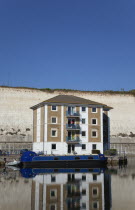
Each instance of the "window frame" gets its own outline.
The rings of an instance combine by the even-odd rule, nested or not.
[[[81,109],[82,113],[83,112],[86,112],[86,107],[84,106],[82,106]],[[83,111],[83,108],[85,108],[85,110]]]
[[[91,137],[94,138],[98,138],[98,130],[94,130],[94,128],[91,132]],[[93,135],[93,132],[96,132],[96,136]]]
[[[82,135],[82,133],[81,134],[82,137],[86,137],[86,132],[87,131],[81,131],[84,132],[85,132],[85,135]]]
[[[51,175],[51,183],[54,182],[52,183],[56,182],[56,176],[55,175]]]
[[[98,119],[96,118],[92,118],[91,120],[91,124],[94,125],[98,125]],[[93,120],[96,120],[96,124],[93,124]]]
[[[85,150],[86,150],[86,144],[82,144],[82,150]],[[85,146],[85,148],[83,149],[83,146]]]
[[[86,118],[82,118],[81,123],[84,124],[86,124]],[[83,123],[83,119],[85,122]]]
[[[82,191],[82,195],[86,195],[86,189],[83,188]]]
[[[86,203],[84,202],[82,202],[82,209],[86,209]]]
[[[51,202],[49,210],[50,209],[51,210],[52,206],[55,206],[55,208],[53,209],[57,210],[57,205],[52,203]]]
[[[86,175],[82,175],[82,181],[86,181]]]
[[[92,113],[97,113],[97,107],[92,107],[91,110]],[[96,111],[93,111],[93,109],[96,109]]]
[[[97,146],[97,144],[92,144],[92,151],[93,150],[97,150]],[[95,145],[96,148],[93,148]]]
[[[57,189],[50,189],[50,198],[52,199],[57,198]],[[53,190],[55,192],[55,196],[52,196],[51,193]]]
[[[51,124],[57,124],[57,117],[53,116],[51,118]],[[56,121],[55,123],[53,122],[52,122],[53,117],[54,119],[55,117]]]
[[[92,196],[93,198],[97,198],[99,195],[99,188],[97,187],[92,187]],[[96,190],[96,194],[95,195],[94,190]]]
[[[53,143],[52,145],[51,143],[51,150],[56,150],[56,144]],[[55,149],[52,148],[55,144]]]
[[[58,137],[58,132],[56,128],[51,128],[51,137],[55,138]],[[52,135],[52,131],[56,131],[56,135],[54,136]]]
[[[99,201],[95,201],[97,200],[93,201],[92,202],[92,208],[95,209],[99,209]],[[97,204],[97,208],[94,207],[95,202]]]
[[[93,174],[93,181],[97,181],[97,174]]]
[[[51,106],[51,111],[58,111],[58,107],[55,105],[52,105]],[[56,110],[53,110],[53,107],[55,106],[56,108]]]

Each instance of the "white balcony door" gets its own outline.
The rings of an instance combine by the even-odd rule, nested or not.
[[[68,112],[69,114],[73,114],[75,110],[75,107],[73,107],[69,106],[68,108]]]

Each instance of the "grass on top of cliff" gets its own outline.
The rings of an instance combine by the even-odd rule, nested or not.
[[[116,94],[131,95],[135,96],[135,89],[127,91],[122,90],[120,91],[107,90],[95,91],[85,90],[69,89],[59,89],[55,88],[57,89],[46,88],[42,88],[26,87],[20,87],[4,86],[0,86],[2,88],[9,88],[22,89],[37,90],[43,91],[45,92],[49,92],[51,93],[56,91],[71,92],[79,92],[90,93],[88,92],[93,93],[101,93]]]

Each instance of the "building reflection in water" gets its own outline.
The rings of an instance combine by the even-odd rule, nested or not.
[[[96,169],[91,172],[81,172],[77,171],[74,173],[70,172],[66,173],[60,173],[44,174],[35,176],[32,181],[31,198],[31,210],[58,210],[62,209],[67,210],[79,210],[83,209],[92,210],[98,209],[99,210],[110,210],[111,206],[111,180],[110,175],[105,173],[101,173],[100,170]]]

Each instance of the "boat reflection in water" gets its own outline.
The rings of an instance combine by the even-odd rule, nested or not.
[[[21,169],[22,176],[26,178],[32,178],[31,199],[31,209],[34,210],[63,210],[61,209],[68,210],[79,210],[83,209],[92,210],[98,209],[99,210],[111,210],[111,180],[109,174],[105,173],[103,169],[31,169],[25,168],[27,169]]]

